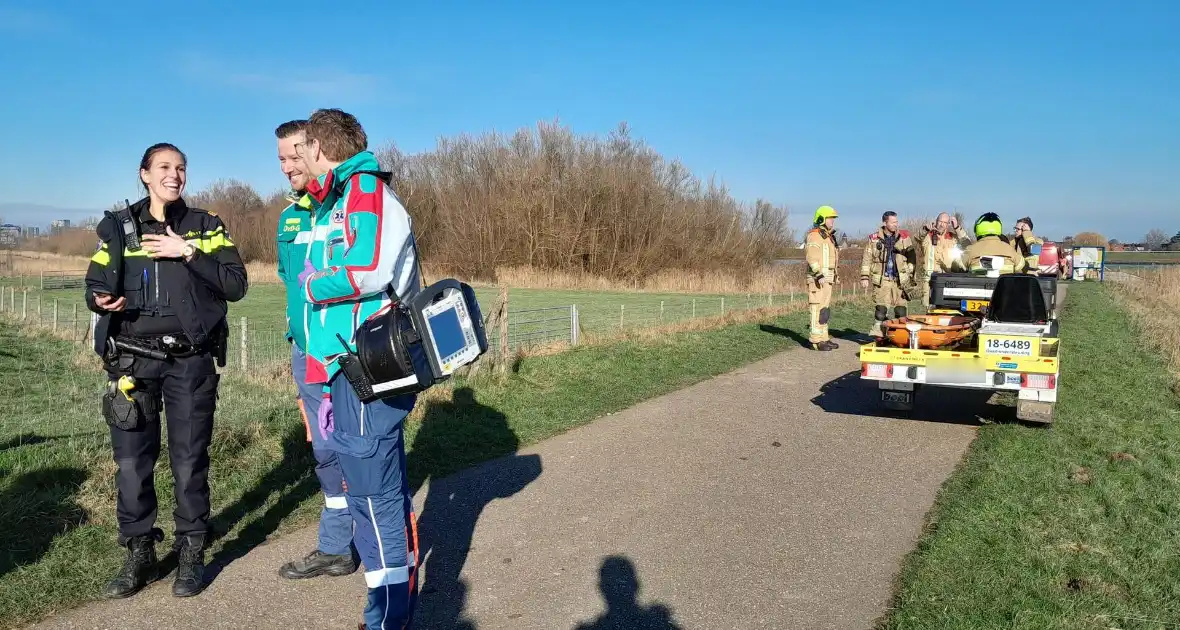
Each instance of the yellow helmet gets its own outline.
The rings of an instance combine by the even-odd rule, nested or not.
[[[836,210],[830,206],[825,205],[818,208],[814,217],[814,225],[820,225],[828,218],[834,218],[838,217]]]
[[[1002,223],[999,216],[995,213],[989,212],[980,216],[975,223],[974,230],[977,239],[986,236],[1000,236],[1003,230]]]

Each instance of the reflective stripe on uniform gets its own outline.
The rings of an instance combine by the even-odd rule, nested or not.
[[[226,234],[223,225],[214,230],[205,232],[197,238],[186,238],[186,242],[191,244],[203,253],[212,254],[221,249],[235,246]],[[92,256],[91,261],[105,267],[111,263],[108,245],[104,242],[98,251]],[[124,258],[149,257],[147,250],[142,248],[134,251],[124,248],[123,253]]]

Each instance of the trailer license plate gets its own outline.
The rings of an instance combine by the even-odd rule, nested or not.
[[[881,393],[883,402],[905,404],[910,404],[912,400],[912,392],[888,391],[882,391]]]
[[[1019,356],[1032,356],[1033,352],[1032,348],[1033,341],[1029,339],[1009,338],[986,338],[984,342],[984,348],[985,354],[994,355]]]
[[[981,312],[987,308],[989,304],[989,300],[973,300],[965,299],[961,301],[961,309],[965,312]]]

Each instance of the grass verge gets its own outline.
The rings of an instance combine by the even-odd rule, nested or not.
[[[1180,556],[1176,553],[1180,528],[1180,402],[1170,391],[1170,377],[1165,360],[1145,346],[1142,334],[1106,287],[1081,282],[1071,286],[1061,328],[1062,366],[1057,421],[1051,429],[1010,425],[982,426],[966,458],[942,490],[917,549],[906,559],[891,612],[879,625],[892,629],[952,629],[1013,628],[1078,630],[1176,627],[1180,620]]]
[[[9,376],[10,403],[0,424],[0,529],[6,542],[0,552],[0,627],[15,627],[92,598],[122,562],[121,550],[114,544],[114,471],[106,427],[98,412],[102,374],[78,369],[75,346],[47,335],[31,336],[0,320],[0,371]],[[554,355],[523,357],[507,379],[455,380],[451,397],[430,392],[407,427],[410,474],[415,490],[428,478],[440,477],[587,423],[594,419],[798,345],[806,334],[806,312],[712,330],[643,336],[613,344],[581,347]],[[288,390],[279,395],[258,385],[226,377],[223,382],[212,451],[213,522],[221,534],[210,554],[210,564],[227,564],[276,532],[315,521],[322,505],[303,428]],[[866,330],[872,307],[845,303],[834,308],[833,329]],[[158,463],[159,524],[170,536],[171,483],[166,450]],[[764,332],[766,322],[786,331],[781,334]]]

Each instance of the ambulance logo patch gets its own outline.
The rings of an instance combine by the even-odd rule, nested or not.
[[[331,216],[331,222],[340,224],[344,223],[345,213],[344,209],[338,209],[334,210]]]

